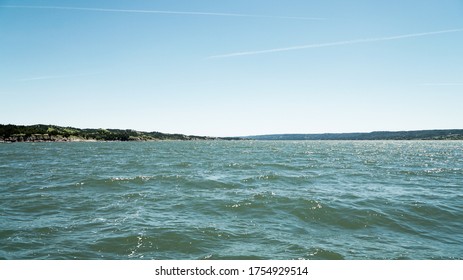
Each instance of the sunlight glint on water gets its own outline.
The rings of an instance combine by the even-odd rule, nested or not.
[[[0,145],[0,258],[7,259],[455,259],[463,259],[463,207],[463,141],[395,141],[337,142],[209,141],[167,142],[66,143],[24,143]]]

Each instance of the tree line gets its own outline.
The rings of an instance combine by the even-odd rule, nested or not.
[[[180,134],[167,134],[159,132],[144,132],[127,129],[126,130],[118,129],[83,129],[71,127],[64,127],[52,125],[43,125],[43,124],[24,126],[25,125],[15,125],[10,124],[6,125],[0,125],[0,141],[18,142],[39,141],[61,141],[84,140],[109,141],[139,141],[162,140],[199,140],[216,139],[214,138],[199,136],[192,136]]]

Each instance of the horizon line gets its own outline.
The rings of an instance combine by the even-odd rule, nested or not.
[[[399,130],[383,130],[361,131],[339,132],[321,132],[299,133],[274,133],[256,134],[244,136],[237,136],[240,137],[265,136],[289,135],[316,135],[337,134],[360,134],[381,133],[387,132],[390,133],[411,132],[433,131],[439,131],[458,130],[462,130],[463,132],[463,128],[435,128],[433,129],[421,129]]]
[[[264,136],[287,135],[311,135],[334,134],[365,134],[381,132],[410,132],[433,131],[462,130],[463,128],[434,128],[430,129],[412,129],[390,130],[376,130],[368,131],[332,132],[320,132],[298,133],[270,133],[258,134],[235,136],[213,136],[214,137],[243,137]],[[5,126],[9,125],[16,126],[53,126],[67,128],[74,128],[83,130],[86,129],[96,129],[119,130],[129,130],[139,132],[144,132],[148,133],[157,132],[165,134],[181,134],[189,136],[198,136],[198,135],[179,133],[180,132],[175,133],[169,132],[165,133],[158,130],[143,130],[127,128],[121,128],[99,127],[94,126],[92,127],[80,127],[72,125],[58,125],[49,123],[49,124],[42,123],[26,124],[0,123],[1,126]],[[202,135],[208,137],[213,137],[212,136]]]

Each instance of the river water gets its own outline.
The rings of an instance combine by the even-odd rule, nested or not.
[[[153,142],[35,143],[0,144],[0,259],[362,259],[463,259],[463,141],[161,141]]]

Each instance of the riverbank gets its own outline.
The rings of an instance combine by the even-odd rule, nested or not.
[[[126,130],[118,129],[83,129],[71,127],[63,127],[52,125],[33,125],[29,126],[13,125],[0,125],[0,142],[82,142],[105,141],[147,141],[170,140],[216,140],[218,139],[229,140],[234,138],[219,138],[203,136],[176,134],[169,134],[158,132],[146,132],[127,129]]]

